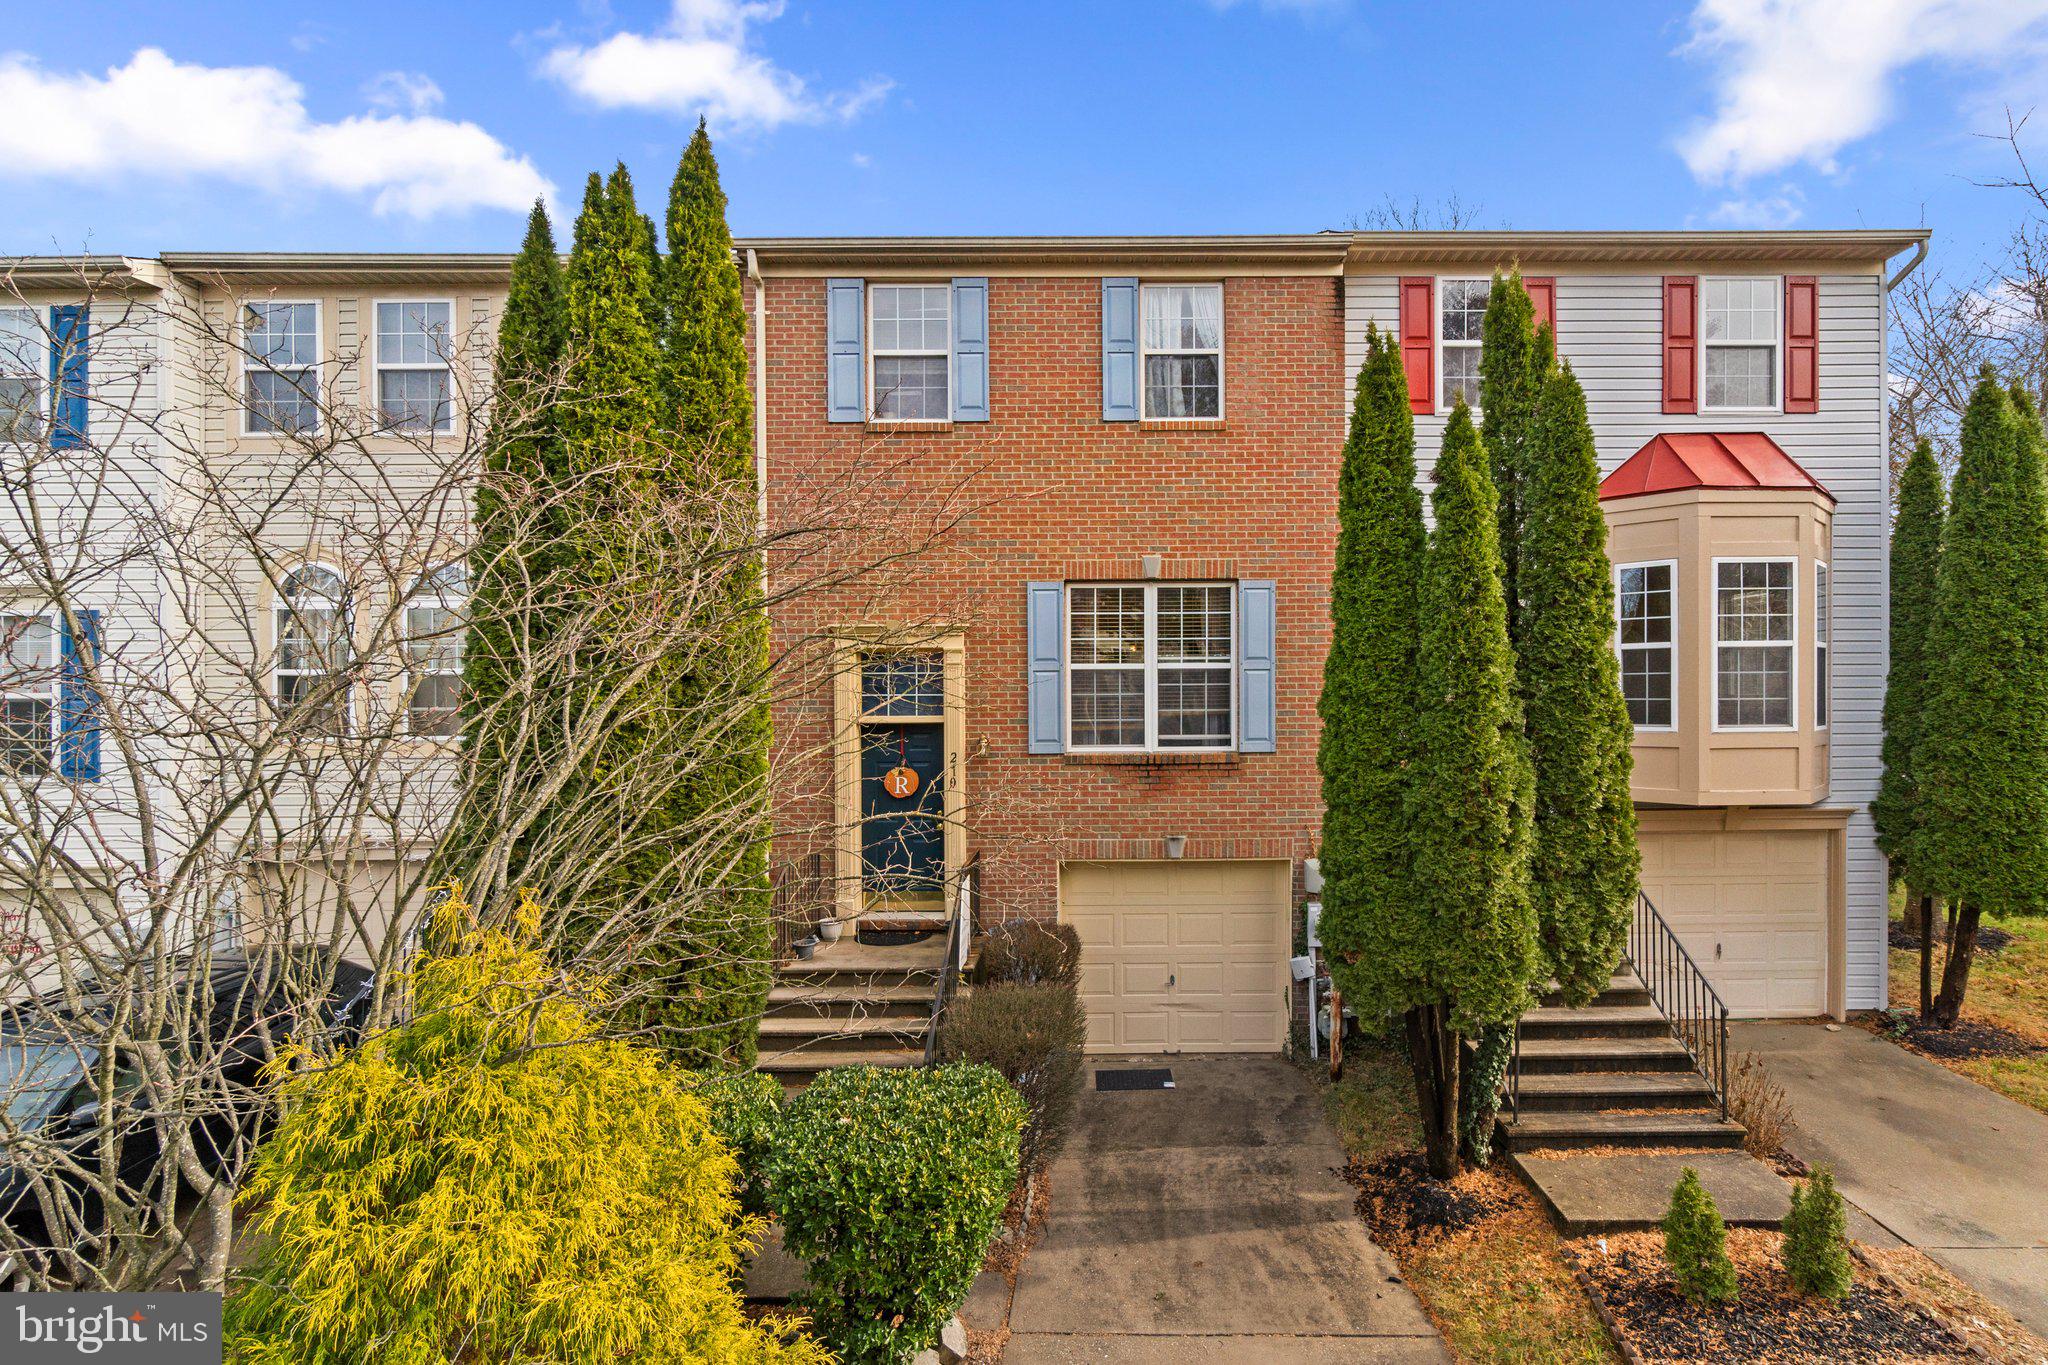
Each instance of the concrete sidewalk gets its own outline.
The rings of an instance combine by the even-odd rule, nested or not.
[[[1793,1119],[1786,1145],[1806,1162],[1832,1166],[1843,1195],[1884,1231],[1919,1249],[2005,1308],[2036,1333],[2048,1334],[2048,1116],[2013,1102],[1894,1044],[1851,1026],[1832,1032],[1812,1024],[1743,1023],[1731,1025],[1731,1047],[1759,1052],[1789,1097]]]
[[[1181,1056],[1128,1063],[1172,1067],[1176,1089],[1126,1093],[1085,1090],[1068,1147],[1051,1172],[1051,1210],[1046,1230],[1020,1272],[1010,1311],[1006,1365],[1109,1361],[1212,1365],[1240,1362],[1447,1361],[1450,1355],[1390,1258],[1371,1242],[1353,1209],[1354,1192],[1340,1175],[1345,1156],[1302,1074],[1280,1057]]]

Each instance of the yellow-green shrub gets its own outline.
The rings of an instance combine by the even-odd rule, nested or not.
[[[601,1039],[592,1012],[603,986],[558,971],[533,944],[537,908],[528,906],[516,935],[474,929],[454,900],[437,917],[455,923],[453,951],[417,959],[410,977],[414,1017],[325,1070],[301,1072],[284,1083],[286,1112],[258,1154],[241,1199],[258,1213],[258,1253],[227,1305],[228,1344],[237,1359],[259,1362],[379,1361],[379,1365],[445,1365],[452,1361],[675,1362],[708,1360],[823,1365],[826,1352],[782,1322],[749,1322],[732,1283],[742,1252],[759,1228],[737,1208],[735,1159],[712,1129],[709,1111],[649,1045]]]

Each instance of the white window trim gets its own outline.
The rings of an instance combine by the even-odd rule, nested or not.
[[[64,664],[62,622],[54,608],[31,609],[0,604],[0,617],[14,617],[26,620],[40,620],[49,629],[53,656],[53,666],[48,692],[49,704],[49,724],[42,771],[37,775],[55,774],[58,763],[58,744],[62,730]],[[31,694],[25,691],[0,690],[0,699],[30,698]],[[0,632],[0,643],[4,643],[4,632]]]
[[[319,435],[325,425],[320,408],[325,391],[324,308],[318,298],[282,298],[262,297],[240,299],[235,302],[235,322],[231,335],[236,338],[239,361],[237,393],[240,433],[242,437],[286,441],[296,436]],[[247,379],[251,373],[281,373],[268,366],[254,363],[247,344],[247,311],[256,304],[277,305],[311,305],[314,310],[314,359],[311,367],[312,395],[315,405],[315,422],[313,427],[297,432],[255,430],[251,424],[252,410]]]
[[[307,560],[291,564],[279,575],[279,588],[272,595],[270,618],[271,640],[271,702],[280,723],[289,721],[292,708],[284,701],[281,680],[287,676],[332,676],[332,672],[313,673],[307,670],[288,670],[282,667],[282,639],[284,618],[291,609],[283,584],[296,575],[316,568],[335,574],[341,585],[340,620],[341,633],[348,646],[343,672],[356,662],[357,646],[350,576],[340,564],[323,560]],[[308,735],[307,739],[335,739],[353,734],[357,727],[356,707],[358,687],[349,680],[336,700],[342,723],[339,734]]]
[[[426,590],[424,584],[437,573],[463,561],[449,560],[429,568],[414,576],[400,604],[400,621],[404,634],[401,642],[403,690],[401,701],[405,736],[409,739],[427,743],[452,744],[460,742],[463,734],[458,710],[456,734],[450,735],[423,733],[415,728],[414,715],[418,683],[428,677],[445,676],[445,670],[422,670],[415,668],[411,652],[410,613],[415,606],[448,607],[452,605],[459,615],[468,612],[471,597],[467,590],[458,598],[443,590]],[[466,648],[468,627],[466,621],[463,626],[463,642]],[[463,670],[457,669],[454,674],[460,680]]]
[[[1799,699],[1803,673],[1799,666],[1800,660],[1798,605],[1800,598],[1797,556],[1737,555],[1712,558],[1707,604],[1712,620],[1712,657],[1710,662],[1712,683],[1711,728],[1714,732],[1737,733],[1787,733],[1799,730]],[[1792,608],[1791,639],[1785,642],[1725,642],[1729,647],[1785,644],[1791,661],[1791,674],[1788,686],[1789,723],[1782,725],[1725,725],[1720,722],[1719,663],[1723,643],[1719,633],[1719,569],[1722,564],[1783,563],[1791,565],[1790,598]]]
[[[1062,736],[1067,752],[1083,754],[1212,754],[1237,752],[1239,744],[1240,605],[1235,581],[1194,579],[1149,581],[1082,581],[1065,584],[1062,594]],[[1226,661],[1171,666],[1224,668],[1229,684],[1228,716],[1230,731],[1225,743],[1202,745],[1160,745],[1158,738],[1158,642],[1157,595],[1159,588],[1227,588],[1230,592],[1230,654]],[[1142,659],[1145,743],[1134,746],[1079,744],[1073,738],[1072,695],[1071,682],[1076,668],[1091,671],[1129,670],[1133,664],[1077,664],[1072,657],[1072,618],[1075,589],[1141,589],[1144,594]]]
[[[1832,600],[1832,572],[1828,561],[1816,559],[1814,578],[1815,681],[1814,728],[1818,731],[1827,731],[1834,702],[1832,683],[1832,624],[1834,616]],[[1825,709],[1820,702],[1824,695],[1826,700]],[[1825,619],[1826,631],[1821,629]]]
[[[869,280],[863,300],[866,360],[867,420],[905,426],[933,426],[950,424],[957,393],[954,352],[956,343],[951,280],[922,279]],[[885,353],[879,351],[874,341],[876,314],[874,299],[877,289],[906,288],[942,288],[946,293],[946,346],[941,350],[910,350],[893,348]],[[880,391],[875,380],[875,362],[885,354],[891,358],[927,358],[942,355],[946,361],[947,388],[945,414],[935,418],[882,417],[879,413]]]
[[[1446,342],[1443,333],[1443,285],[1450,282],[1487,284],[1490,294],[1491,276],[1444,275],[1435,277],[1433,289],[1433,311],[1432,326],[1435,344],[1434,371],[1435,392],[1431,398],[1437,415],[1447,417],[1453,405],[1444,401],[1445,366],[1444,359],[1446,348],[1470,349],[1483,356],[1483,339],[1479,342],[1464,341]],[[1468,405],[1468,411],[1477,419],[1482,409],[1476,396]]]
[[[49,432],[52,419],[53,387],[49,376],[51,337],[47,321],[48,313],[37,305],[0,305],[0,313],[16,312],[26,314],[37,335],[41,336],[42,363],[30,377],[34,381],[38,398],[39,433],[45,434]],[[0,437],[0,448],[22,449],[35,444],[41,439],[41,435],[27,441]]]
[[[1140,421],[1221,423],[1227,416],[1227,373],[1226,352],[1228,329],[1226,308],[1227,294],[1222,280],[1192,280],[1162,279],[1140,282],[1136,318],[1138,404]],[[1214,288],[1218,294],[1218,343],[1213,352],[1217,361],[1217,411],[1214,417],[1183,417],[1155,416],[1148,411],[1147,358],[1152,355],[1206,355],[1212,353],[1207,349],[1191,350],[1149,350],[1145,344],[1145,294],[1149,289],[1174,287],[1195,288]]]
[[[1681,699],[1679,633],[1681,610],[1678,562],[1674,558],[1614,564],[1615,614],[1615,644],[1618,660],[1629,651],[1667,650],[1670,656],[1671,724],[1662,726],[1633,725],[1635,733],[1673,733],[1679,729]],[[1621,575],[1627,569],[1666,567],[1670,573],[1670,641],[1662,645],[1623,645],[1620,639],[1621,613]]]
[[[371,365],[370,401],[377,418],[379,435],[394,437],[445,435],[454,432],[456,399],[454,343],[458,302],[452,297],[393,296],[370,299],[368,335]],[[386,304],[442,304],[449,309],[447,345],[450,353],[439,363],[414,364],[386,363],[381,360],[380,347],[379,309]],[[386,427],[381,398],[381,374],[386,371],[427,371],[439,369],[448,374],[448,399],[445,423],[422,430],[402,430]]]
[[[1785,324],[1784,276],[1779,275],[1700,276],[1697,327],[1699,333],[1697,387],[1700,413],[1733,414],[1782,414],[1785,395]],[[1706,315],[1706,296],[1708,283],[1734,281],[1754,282],[1760,280],[1773,281],[1777,332],[1773,342],[1772,387],[1776,400],[1773,404],[1761,406],[1713,406],[1707,400],[1707,360],[1710,349],[1721,347],[1755,347],[1759,342],[1712,342],[1707,338]]]

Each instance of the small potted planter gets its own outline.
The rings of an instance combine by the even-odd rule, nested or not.
[[[819,944],[819,938],[813,933],[793,941],[791,945],[798,960],[808,960],[812,958]]]
[[[827,917],[816,924],[816,935],[822,942],[829,943],[837,942],[841,937],[844,930],[844,922],[836,917]]]

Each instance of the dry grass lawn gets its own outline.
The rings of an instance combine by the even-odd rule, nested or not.
[[[1934,1058],[1943,1065],[2038,1111],[2048,1114],[2048,918],[1985,918],[1983,923],[2014,935],[2011,943],[1997,954],[1978,953],[1974,959],[1963,1019],[1993,1025],[2043,1046],[2044,1050],[2021,1057]],[[1918,951],[1893,949],[1890,954],[1890,998],[1894,1012],[1916,1014],[1919,996]],[[1936,955],[1937,988],[1941,959]]]
[[[1419,1239],[1381,1238],[1433,1320],[1462,1360],[1478,1362],[1608,1362],[1620,1359],[1604,1327],[1562,1255],[1557,1236],[1528,1188],[1503,1162],[1496,1162],[1491,1171],[1465,1175],[1459,1184],[1485,1188],[1484,1197],[1499,1210],[1463,1231]],[[1420,1147],[1412,1084],[1406,1062],[1390,1048],[1367,1045],[1349,1051],[1344,1080],[1325,1089],[1329,1114],[1351,1156],[1361,1163]]]

